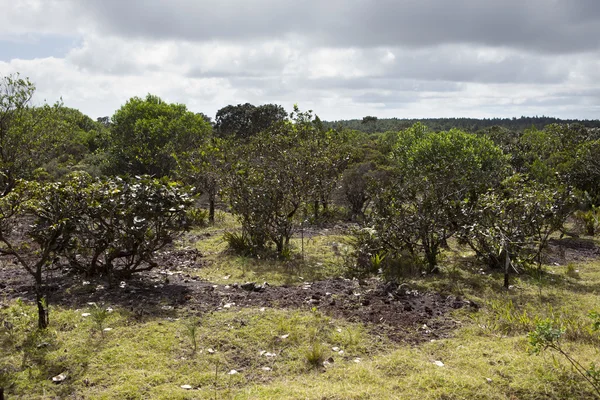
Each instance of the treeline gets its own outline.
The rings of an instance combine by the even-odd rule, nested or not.
[[[26,79],[11,75],[0,82],[0,254],[23,267],[34,278],[41,328],[48,324],[45,278],[50,270],[121,279],[156,266],[155,254],[191,226],[213,222],[216,199],[220,199],[239,220],[242,228],[223,235],[231,250],[250,257],[290,258],[296,250],[289,239],[304,226],[342,220],[355,223],[353,252],[346,259],[347,274],[358,276],[382,274],[388,279],[439,272],[443,263],[443,251],[451,237],[472,249],[483,264],[509,272],[543,269],[543,251],[552,233],[563,229],[565,220],[573,216],[584,234],[596,234],[600,215],[600,130],[580,124],[550,124],[541,129],[533,127],[521,131],[495,126],[471,133],[459,128],[439,130],[418,122],[407,128],[376,133],[344,128],[331,128],[311,112],[295,108],[289,113],[278,105],[233,104],[218,111],[214,120],[204,114],[191,112],[183,104],[170,104],[153,95],[131,98],[111,116],[94,121],[78,111],[59,104],[36,107],[29,104],[36,87]],[[200,194],[208,197],[208,210],[197,208],[195,200]]]
[[[485,118],[481,119],[471,118],[436,118],[414,119],[388,118],[379,118],[370,116],[360,119],[329,121],[323,123],[328,128],[357,130],[363,132],[369,133],[393,131],[397,131],[409,128],[416,123],[421,123],[435,131],[444,131],[456,128],[469,132],[476,132],[480,130],[496,126],[501,127],[519,132],[532,128],[541,129],[550,124],[580,124],[586,127],[595,128],[600,128],[600,120],[589,120],[561,119],[543,116],[512,118]]]

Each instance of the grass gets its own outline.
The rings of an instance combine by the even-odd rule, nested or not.
[[[34,329],[35,309],[30,305],[17,301],[2,312],[2,320],[11,320],[15,327],[10,335],[2,331],[0,367],[10,398],[64,398],[70,396],[89,399],[202,398],[213,395],[224,396],[239,392],[254,382],[267,382],[289,376],[313,374],[314,362],[308,355],[312,343],[319,343],[327,357],[335,357],[337,364],[349,363],[352,357],[366,357],[384,352],[391,345],[387,340],[370,337],[362,326],[332,319],[317,312],[298,312],[270,309],[265,310],[243,309],[205,315],[198,321],[196,316],[182,315],[178,318],[154,319],[143,322],[136,321],[127,311],[115,309],[104,323],[113,328],[102,336],[96,334],[95,322],[83,316],[85,310],[64,310],[57,308],[52,310],[53,325],[51,329],[41,332]],[[189,326],[194,320],[196,328],[197,349],[190,343]],[[67,381],[58,385],[52,383],[50,378],[62,373],[67,374]],[[357,339],[351,342],[343,342],[338,329]],[[343,348],[346,352],[342,355],[332,351],[333,346]],[[190,384],[195,390],[187,391],[179,387]],[[237,370],[239,374],[229,375],[230,370]]]
[[[223,233],[228,230],[234,230],[239,228],[229,214],[223,213],[223,218],[212,226],[195,232],[200,238],[195,246],[203,254],[206,265],[202,268],[189,272],[211,282],[222,284],[251,281],[256,282],[267,282],[273,285],[290,285],[299,284],[305,281],[313,281],[342,275],[342,269],[345,255],[348,251],[346,243],[347,237],[342,235],[320,235],[304,238],[292,238],[290,242],[292,255],[289,260],[266,259],[259,259],[236,255],[229,251],[227,244],[223,238]]]
[[[539,279],[523,275],[512,278],[512,290],[502,289],[502,275],[481,270],[465,251],[448,255],[446,265],[440,274],[406,282],[411,289],[436,291],[465,297],[479,304],[480,311],[457,310],[452,316],[461,326],[451,338],[410,346],[395,343],[373,334],[363,325],[329,317],[317,310],[303,311],[247,308],[218,311],[201,315],[190,314],[183,308],[166,318],[147,316],[141,320],[126,310],[114,307],[114,311],[102,315],[101,323],[83,315],[95,311],[94,306],[77,310],[50,306],[51,326],[46,332],[36,330],[36,311],[34,306],[17,300],[0,309],[0,385],[6,388],[8,399],[42,399],[65,398],[91,399],[400,399],[412,397],[426,399],[536,399],[595,398],[593,389],[560,357],[547,351],[533,356],[529,351],[527,335],[539,321],[549,318],[566,328],[563,347],[585,366],[600,361],[600,340],[598,332],[592,331],[589,311],[600,309],[600,260],[574,262],[569,266],[544,266],[545,273]],[[216,226],[197,246],[213,263],[206,271],[199,271],[207,279],[224,282],[248,280],[278,284],[311,279],[305,271],[284,270],[287,261],[243,259],[224,253]],[[332,243],[344,241],[341,236],[315,236],[305,247],[305,263],[315,266],[321,276],[336,276],[339,259]],[[53,384],[50,378],[64,372],[68,378],[61,384]]]

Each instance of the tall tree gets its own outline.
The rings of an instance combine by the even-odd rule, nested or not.
[[[144,99],[137,97],[132,98],[113,115],[111,127],[111,145],[109,151],[113,173],[122,174],[148,174],[160,177],[170,175],[176,167],[176,155],[188,150],[199,146],[211,130],[211,126],[201,115],[188,111],[184,104],[170,104],[165,102],[158,97],[150,94]]]
[[[246,102],[245,104],[229,105],[219,110],[216,115],[215,128],[216,133],[221,137],[232,137],[238,139],[247,139],[267,129],[277,122],[283,121],[287,118],[287,114],[283,107],[273,104],[265,104],[258,107]]]

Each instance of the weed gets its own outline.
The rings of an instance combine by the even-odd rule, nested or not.
[[[110,311],[106,308],[100,307],[95,303],[90,311],[90,316],[93,323],[97,331],[99,331],[102,337],[104,337],[105,322],[109,316]]]
[[[562,347],[561,339],[565,332],[565,329],[550,319],[547,319],[538,323],[533,331],[529,332],[528,337],[530,349],[530,353],[537,354],[547,349],[554,350],[566,358],[576,372],[586,380],[594,389],[600,397],[600,371],[593,362],[587,369]]]
[[[576,267],[572,262],[569,262],[566,267],[566,270],[565,275],[571,278],[576,279],[580,279],[579,272],[579,271]]]
[[[305,357],[308,364],[313,368],[317,368],[322,367],[323,363],[326,358],[326,350],[325,346],[321,343],[315,340],[310,344],[308,348],[305,352]]]
[[[194,355],[197,351],[197,338],[198,328],[199,322],[194,318],[190,319],[185,325],[185,333],[190,340],[191,346],[192,344],[193,353]]]
[[[227,231],[223,235],[223,240],[228,243],[229,248],[236,254],[244,255],[248,255],[252,253],[252,249],[245,235],[241,233]]]

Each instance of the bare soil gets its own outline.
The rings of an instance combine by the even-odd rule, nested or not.
[[[413,344],[421,342],[450,336],[459,323],[451,317],[450,311],[464,307],[474,311],[479,307],[474,302],[451,295],[446,296],[438,293],[423,293],[406,286],[383,282],[379,279],[357,280],[338,278],[315,282],[308,282],[298,286],[273,286],[259,282],[247,285],[243,282],[220,285],[201,280],[192,273],[194,269],[204,268],[205,260],[197,250],[180,250],[170,249],[160,254],[159,261],[161,268],[140,274],[125,282],[113,282],[100,278],[89,282],[80,276],[61,273],[57,271],[47,273],[47,291],[50,304],[79,308],[86,307],[88,302],[94,302],[127,308],[141,318],[167,317],[178,311],[200,314],[241,307],[271,307],[285,309],[317,309],[331,316],[365,324],[373,333],[387,337],[395,341]],[[32,279],[21,267],[5,259],[0,261],[0,301],[18,298],[30,301],[34,299]],[[551,241],[548,255],[550,260],[559,264],[599,257],[600,250],[592,240],[570,238]]]

